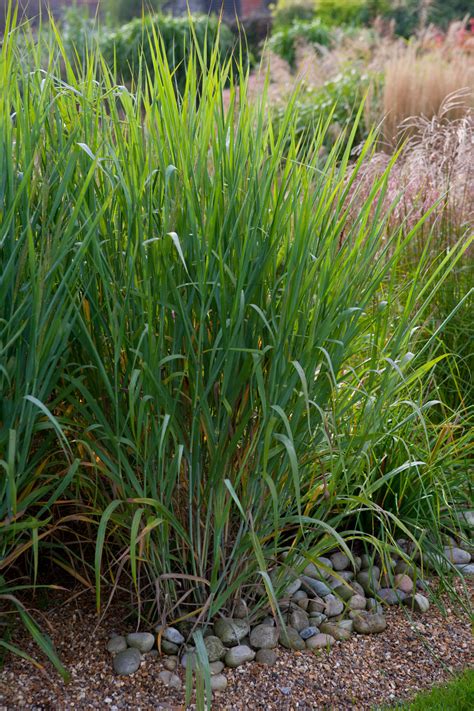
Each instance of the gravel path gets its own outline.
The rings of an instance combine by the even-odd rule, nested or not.
[[[386,612],[388,627],[384,633],[367,637],[356,635],[347,642],[337,644],[330,650],[315,655],[310,652],[289,652],[279,647],[276,666],[264,667],[251,663],[234,670],[226,670],[228,688],[221,694],[215,694],[212,708],[218,710],[287,711],[299,709],[366,709],[408,698],[420,690],[448,679],[451,673],[474,665],[474,656],[470,621],[465,613],[458,614],[452,603],[445,601],[449,612],[446,618],[432,605],[428,613],[410,620],[402,609],[391,608]],[[85,709],[119,709],[184,711],[184,694],[163,687],[157,675],[165,668],[157,657],[148,657],[133,677],[117,677],[112,673],[110,656],[104,650],[111,631],[129,631],[129,625],[121,622],[120,608],[116,607],[99,629],[95,631],[96,619],[93,606],[83,595],[74,601],[50,609],[44,616],[55,644],[72,675],[72,681],[67,685],[48,667],[46,675],[17,658],[8,658],[0,675],[0,711],[11,711],[21,708],[38,710]],[[23,638],[23,647],[34,654],[34,645]]]

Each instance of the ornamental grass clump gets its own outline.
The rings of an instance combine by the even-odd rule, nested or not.
[[[79,68],[71,65],[56,29],[49,45],[30,52],[33,59],[49,54],[48,64],[26,69],[17,59],[18,29],[9,24],[0,52],[0,481],[1,571],[7,589],[20,574],[30,583],[51,583],[50,563],[96,591],[98,607],[114,589],[133,589],[139,610],[168,623],[192,615],[202,622],[231,607],[239,594],[262,608],[262,584],[271,602],[286,583],[280,575],[275,590],[269,574],[286,551],[288,564],[298,565],[296,551],[309,561],[337,544],[349,553],[354,539],[393,548],[397,531],[418,541],[455,517],[455,507],[466,498],[465,481],[447,458],[454,445],[427,429],[425,412],[437,405],[424,397],[423,383],[432,361],[418,366],[411,339],[438,284],[433,278],[418,290],[420,269],[397,280],[401,258],[419,228],[393,230],[384,243],[389,219],[381,209],[392,165],[387,166],[354,211],[349,188],[374,145],[371,134],[348,181],[349,160],[357,123],[336,143],[321,166],[318,157],[330,119],[319,127],[301,160],[294,96],[276,130],[265,119],[265,93],[254,106],[246,100],[247,75],[240,61],[221,62],[216,44],[207,62],[196,47],[187,60],[184,90],[178,93],[162,40],[153,34],[151,68],[143,66],[135,91],[121,84],[96,48]],[[447,274],[464,246],[455,244],[441,266]],[[230,98],[224,106],[223,90],[230,83]]]

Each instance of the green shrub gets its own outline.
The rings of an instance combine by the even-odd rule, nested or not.
[[[447,28],[450,22],[466,18],[474,17],[474,10],[472,0],[449,0],[449,2],[445,0],[434,0],[428,9],[428,22],[431,22],[443,29]]]
[[[170,69],[173,73],[173,80],[181,89],[184,85],[187,65],[193,43],[209,58],[213,48],[218,40],[222,62],[229,57],[235,42],[232,32],[225,24],[221,24],[216,16],[194,16],[191,25],[187,17],[177,17],[161,15],[154,15],[141,19],[136,19],[116,29],[104,33],[100,39],[100,48],[103,56],[109,67],[115,67],[116,74],[124,80],[129,80],[133,77],[137,78],[140,67],[144,71],[154,71],[153,64],[155,39],[158,35],[162,39]]]
[[[315,0],[283,0],[272,6],[273,28],[277,30],[291,26],[295,22],[305,22],[313,20],[316,14]]]
[[[144,13],[148,13],[152,10],[157,11],[161,9],[165,3],[165,0],[105,0],[102,7],[113,22],[117,24],[124,23],[141,16]]]
[[[298,42],[304,42],[316,48],[319,46],[329,46],[331,42],[331,32],[318,18],[310,21],[295,21],[291,25],[283,27],[272,34],[268,42],[268,48],[283,58],[293,67],[295,62],[296,48]]]
[[[305,154],[322,124],[331,116],[331,123],[330,130],[326,133],[324,144],[329,148],[337,141],[341,133],[350,134],[350,128],[362,100],[371,85],[375,87],[379,85],[382,77],[363,74],[354,69],[340,74],[320,87],[301,94],[298,98],[296,105],[296,111],[295,132],[300,142],[300,150]],[[365,125],[363,115],[355,126],[354,143],[359,143],[367,138],[372,127]],[[273,115],[273,119],[279,126],[284,116],[284,110],[279,110]]]
[[[324,22],[331,25],[360,24],[362,21],[364,12],[366,9],[367,4],[366,0],[316,0],[316,14]]]

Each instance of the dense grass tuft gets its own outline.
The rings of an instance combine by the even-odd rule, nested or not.
[[[338,544],[346,549],[373,541],[382,552],[393,550],[400,532],[429,547],[435,545],[443,523],[455,525],[456,507],[468,498],[465,467],[469,441],[452,414],[434,425],[427,413],[441,406],[426,395],[425,382],[437,359],[418,358],[416,333],[440,284],[467,247],[461,238],[432,272],[427,253],[421,254],[417,268],[409,271],[404,256],[421,225],[387,231],[391,213],[381,214],[391,163],[375,179],[366,197],[350,194],[361,164],[375,148],[371,134],[350,173],[350,149],[358,119],[320,164],[319,154],[328,125],[320,125],[301,158],[294,96],[276,129],[265,120],[265,93],[255,106],[246,101],[246,71],[235,61],[222,62],[216,46],[205,62],[197,49],[189,55],[184,90],[179,94],[159,36],[150,43],[151,59],[132,88],[119,84],[98,50],[89,50],[80,69],[70,64],[57,31],[49,46],[29,47],[34,70],[19,61],[21,30],[9,26],[0,54],[0,462],[4,475],[0,483],[1,570],[12,593],[15,576],[27,574],[33,584],[45,560],[63,568],[83,584],[95,587],[99,607],[103,591],[132,586],[149,614],[170,621],[197,614],[202,623],[232,603],[242,592],[262,606],[261,584],[271,601],[285,582],[269,575],[285,551],[287,564],[301,566],[295,552],[309,560]],[[230,100],[223,103],[224,85],[230,84]]]

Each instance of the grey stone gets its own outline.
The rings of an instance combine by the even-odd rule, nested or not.
[[[194,670],[197,665],[197,656],[194,651],[190,651],[182,655],[181,661],[181,665],[185,668],[189,667]]]
[[[408,575],[404,574],[396,574],[394,580],[394,588],[403,592],[406,594],[410,594],[413,590],[414,586],[412,579]]]
[[[444,552],[449,561],[455,565],[466,565],[470,563],[471,559],[470,553],[460,548],[452,546],[444,547]]]
[[[261,624],[273,626],[275,626],[275,621],[273,617],[267,616],[262,620]]]
[[[311,650],[320,649],[324,649],[333,645],[336,640],[330,635],[321,633],[309,638],[306,642],[306,648]]]
[[[310,625],[314,626],[319,627],[320,624],[327,619],[327,616],[323,613],[313,613],[310,617],[309,619]]]
[[[296,593],[301,587],[302,583],[301,579],[297,578],[290,583],[289,583],[285,589],[284,594],[289,597],[290,597]]]
[[[177,657],[171,656],[163,658],[163,664],[165,668],[169,671],[175,671],[178,662]]]
[[[354,566],[353,566],[355,573],[359,572],[361,569],[362,564],[361,557],[356,555],[354,557],[353,555],[354,562]]]
[[[300,631],[300,637],[304,640],[308,639],[312,636],[319,633],[319,629],[314,626],[310,626]]]
[[[139,652],[144,653],[150,651],[153,647],[155,643],[155,637],[153,634],[145,632],[138,632],[134,633],[131,633],[126,636],[126,641],[129,647],[136,648]]]
[[[286,630],[281,629],[279,637],[279,643],[283,646],[288,649],[301,650],[305,648],[305,642],[300,636],[299,632],[295,629],[289,626],[286,626]]]
[[[333,596],[326,596],[326,603],[325,607],[324,612],[328,618],[336,616],[341,614],[344,609],[344,605],[342,601]]]
[[[374,559],[373,555],[370,555],[366,553],[365,553],[361,555],[361,570],[365,570],[371,568],[374,564]]]
[[[169,688],[177,689],[178,690],[181,688],[182,684],[180,677],[173,673],[172,671],[167,670],[159,673],[158,677],[163,684]]]
[[[402,559],[400,559],[396,564],[394,571],[395,574],[402,574],[413,575],[416,569],[416,565],[412,562],[408,562]]]
[[[350,600],[354,594],[354,590],[352,586],[344,584],[341,584],[334,588],[334,593],[340,598],[345,601]]]
[[[345,620],[340,620],[338,623],[338,627],[345,629],[352,633],[353,629],[353,620],[349,619],[343,619]]]
[[[340,626],[339,624],[328,621],[323,623],[320,628],[320,632],[331,636],[337,641],[343,641],[348,640],[351,636],[351,632],[352,631]]]
[[[168,641],[174,644],[179,645],[184,644],[185,640],[184,636],[179,632],[179,630],[173,627],[168,627],[163,630],[162,637]]]
[[[384,613],[383,612],[383,608],[382,606],[376,599],[372,598],[367,598],[366,607],[368,611],[373,612],[380,614]]]
[[[355,594],[362,595],[360,596],[365,596],[365,592],[361,585],[356,581],[352,581],[351,583],[351,587]]]
[[[301,580],[302,580],[303,585],[306,589],[310,589],[313,593],[323,598],[327,595],[331,593],[331,588],[325,583],[307,576],[302,576]]]
[[[209,667],[211,675],[215,675],[219,674],[223,671],[224,667],[224,663],[221,661],[216,661],[209,664]]]
[[[357,574],[357,582],[361,585],[364,590],[366,594],[376,593],[380,588],[380,584],[378,581],[380,574],[379,570],[375,565],[369,570],[363,570]]]
[[[112,637],[109,641],[107,645],[107,651],[113,654],[116,654],[123,651],[127,650],[127,643],[125,637],[119,635]]]
[[[209,662],[214,662],[219,661],[224,658],[227,650],[220,638],[214,635],[210,635],[204,639],[204,645],[206,649],[208,657]]]
[[[292,601],[299,603],[300,600],[308,600],[308,597],[306,592],[300,589],[301,590],[296,591],[292,596]]]
[[[246,645],[238,645],[230,648],[227,652],[225,656],[225,663],[228,667],[235,668],[247,662],[252,661],[255,657],[255,652],[251,648]]]
[[[335,552],[330,558],[334,571],[344,571],[349,567],[350,563],[350,559],[345,553],[341,552]]]
[[[162,638],[160,642],[161,649],[163,653],[170,655],[175,655],[177,654],[179,650],[179,646],[178,645],[168,641],[168,640]]]
[[[419,593],[412,596],[406,596],[404,603],[406,605],[416,612],[423,613],[427,612],[430,606],[429,600],[423,595]]]
[[[467,510],[459,513],[459,518],[461,522],[462,523],[467,526],[471,528],[474,528],[474,510]]]
[[[277,659],[277,653],[272,649],[258,649],[256,656],[256,662],[263,665],[272,666],[276,663]]]
[[[219,618],[214,624],[214,634],[227,646],[238,645],[240,641],[250,632],[250,626],[246,620],[233,618]]]
[[[297,609],[290,613],[289,620],[289,625],[298,631],[299,631],[309,626],[309,618],[305,611],[301,609]]]
[[[243,599],[239,599],[236,603],[234,613],[234,617],[238,619],[245,619],[248,617],[249,611],[247,603]]]
[[[365,596],[363,596],[356,594],[351,597],[348,604],[349,608],[353,610],[364,610],[366,607],[366,600]]]
[[[309,600],[308,607],[307,609],[309,614],[320,613],[324,611],[325,603],[323,599],[319,597],[315,597],[314,599]]]
[[[385,630],[387,625],[385,617],[381,614],[377,613],[371,613],[360,611],[353,619],[355,631],[361,634],[372,634],[379,633]]]
[[[469,564],[465,565],[460,565],[456,566],[460,573],[465,576],[473,576],[474,574],[474,563]]]
[[[403,591],[399,590],[395,590],[391,588],[382,588],[377,592],[378,596],[385,604],[389,605],[393,605],[401,603],[405,599],[406,595]]]
[[[227,685],[227,677],[223,674],[212,675],[210,680],[211,690],[214,692],[222,692],[226,689]]]
[[[277,646],[279,634],[277,627],[261,624],[252,629],[250,635],[250,645],[256,649],[271,649]]]
[[[135,673],[140,666],[141,658],[140,651],[136,648],[129,648],[116,654],[113,659],[113,667],[116,674],[121,675],[129,675]]]

